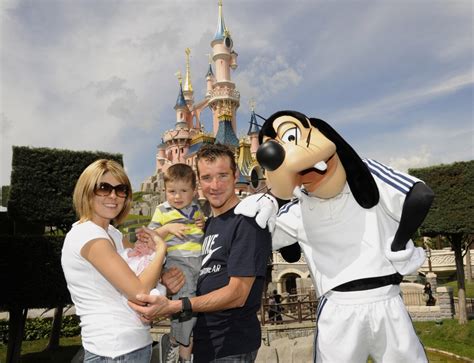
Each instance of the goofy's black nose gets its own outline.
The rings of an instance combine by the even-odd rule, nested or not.
[[[261,166],[265,169],[269,171],[273,171],[277,169],[283,162],[286,154],[284,149],[278,142],[270,140],[260,145],[257,151],[256,156],[257,160]]]

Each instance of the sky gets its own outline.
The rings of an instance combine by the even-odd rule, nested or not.
[[[362,157],[370,157],[403,171],[407,169],[474,159],[473,83],[474,79],[473,2],[469,0],[336,0],[332,1],[304,0],[223,0],[224,21],[231,34],[238,57],[238,67],[231,76],[241,97],[237,118],[239,136],[245,135],[249,127],[251,99],[255,102],[255,113],[267,117],[277,111],[290,109],[327,121],[347,140]],[[210,45],[217,28],[218,0],[0,0],[0,185],[10,185],[12,146],[25,146],[121,153],[135,191],[141,182],[154,173],[156,148],[164,131],[173,128],[176,120],[174,107],[178,93],[177,71],[185,72],[185,48],[191,48],[191,78],[196,102],[204,98]],[[202,115],[206,131],[212,131],[209,110]]]

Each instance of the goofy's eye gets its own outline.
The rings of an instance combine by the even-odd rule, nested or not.
[[[284,132],[284,133],[281,138],[282,141],[286,143],[287,142],[293,142],[297,144],[301,137],[301,133],[298,127],[293,127]]]

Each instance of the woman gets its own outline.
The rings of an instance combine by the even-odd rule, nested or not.
[[[151,357],[151,348],[152,340],[148,325],[142,323],[137,315],[127,304],[125,298],[135,302],[137,294],[148,293],[155,286],[160,275],[166,248],[164,241],[153,231],[146,229],[142,231],[156,243],[156,253],[154,258],[140,275],[137,277],[120,255],[124,248],[122,233],[113,226],[120,223],[127,215],[131,206],[131,187],[130,182],[122,167],[116,161],[100,159],[89,165],[80,176],[75,187],[73,198],[74,207],[79,218],[65,238],[61,262],[71,296],[81,320],[81,330],[82,342],[85,350],[84,362],[149,362]]]
[[[424,288],[424,294],[423,292],[424,301],[426,302],[426,306],[434,306],[436,301],[436,300],[433,295],[431,287],[431,284],[428,282],[426,282]]]

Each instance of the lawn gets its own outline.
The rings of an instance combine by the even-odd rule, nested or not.
[[[441,324],[434,322],[414,322],[416,331],[422,342],[425,347],[434,348],[472,359],[474,359],[474,346],[472,343],[474,340],[474,320],[470,320],[467,325],[460,326],[456,320],[444,320]],[[46,339],[35,341],[24,341],[22,347],[22,352],[21,363],[64,362],[69,362],[75,354],[79,348],[81,343],[80,337],[75,337],[71,338],[62,338],[60,342],[61,348],[55,352],[42,352],[48,343]],[[6,345],[0,345],[0,362],[4,362],[6,357]]]
[[[472,359],[474,359],[474,320],[469,320],[467,325],[459,325],[457,320],[453,319],[448,320],[443,320],[441,325],[434,322],[414,322],[415,327],[417,334],[424,346],[449,352]]]
[[[48,339],[44,339],[32,341],[24,341],[22,344],[22,350],[20,362],[23,363],[48,363],[52,362],[56,363],[66,362],[70,362],[80,347],[81,345],[81,340],[80,336],[75,337],[61,338],[60,341],[60,347],[57,351],[51,352],[47,352],[43,351],[48,343]],[[7,346],[0,343],[0,362],[5,362],[6,360]]]
[[[469,298],[474,298],[474,281],[472,282],[468,282],[466,279],[465,283],[466,297]],[[442,285],[445,286],[449,286],[453,288],[453,293],[456,298],[458,295],[458,290],[457,281],[453,281]]]

